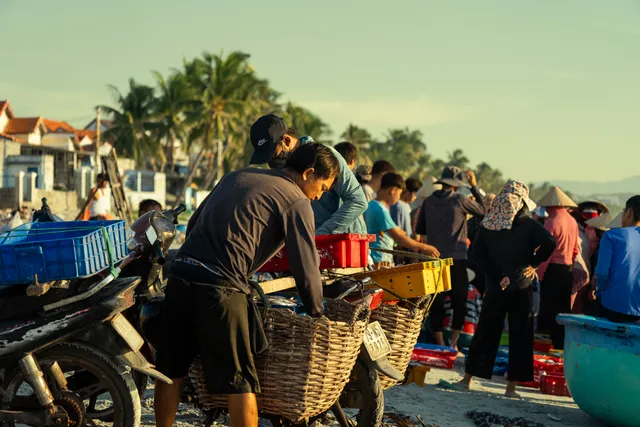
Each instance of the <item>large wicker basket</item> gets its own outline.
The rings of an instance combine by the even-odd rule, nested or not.
[[[405,303],[399,303],[398,305],[384,304],[374,310],[371,315],[371,321],[378,321],[385,332],[392,351],[387,357],[391,364],[399,371],[403,373],[405,372],[410,362],[413,350],[419,336],[423,321],[430,308],[431,302],[435,295],[428,295],[412,301],[417,306],[412,306]],[[399,382],[383,374],[379,374],[382,386],[385,390],[399,383]]]
[[[261,390],[258,401],[260,411],[266,414],[281,416],[298,423],[327,411],[338,399],[349,378],[358,355],[370,313],[366,303],[355,306],[343,301],[326,300],[325,317],[319,318],[297,315],[286,309],[270,309],[263,313],[266,324],[265,329],[269,342],[269,348],[255,359]],[[226,395],[209,395],[201,363],[198,358],[191,367],[189,374],[198,391],[198,398],[205,409],[227,406]]]

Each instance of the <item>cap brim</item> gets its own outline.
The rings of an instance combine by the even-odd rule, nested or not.
[[[255,150],[250,160],[250,164],[255,165],[260,165],[268,163],[273,157],[277,149],[277,145],[273,145],[275,146],[260,150]]]
[[[456,179],[448,178],[442,178],[435,182],[434,184],[438,184],[447,185],[454,187],[467,187],[468,185],[464,182],[460,180]]]

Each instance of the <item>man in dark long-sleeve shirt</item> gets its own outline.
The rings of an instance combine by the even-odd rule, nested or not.
[[[475,175],[471,170],[465,173],[475,200],[456,193],[456,189],[465,185],[461,179],[463,171],[454,166],[446,166],[443,171],[441,178],[436,183],[443,185],[442,190],[436,191],[424,201],[417,221],[416,234],[426,237],[427,243],[436,247],[441,252],[441,258],[454,258],[454,264],[451,268],[452,291],[450,293],[454,315],[452,325],[451,346],[457,349],[457,342],[464,323],[466,312],[466,302],[469,283],[467,269],[467,215],[473,215],[483,217],[485,213],[484,203],[477,184]],[[434,332],[435,338],[439,345],[444,345],[443,327],[444,307],[445,294],[439,294],[433,304],[430,316],[431,327]]]
[[[299,148],[289,158],[283,170],[244,169],[226,175],[198,209],[190,221],[186,240],[173,262],[167,287],[165,336],[159,348],[157,360],[158,369],[173,380],[174,384],[157,383],[155,394],[156,425],[166,427],[173,424],[179,401],[182,381],[198,351],[201,356],[208,388],[211,394],[227,394],[232,425],[257,425],[257,404],[255,394],[260,392],[253,354],[263,351],[266,344],[255,305],[246,295],[250,294],[249,278],[286,244],[296,285],[308,314],[316,317],[323,313],[322,281],[319,272],[319,259],[315,244],[314,218],[310,203],[331,188],[339,170],[339,162],[328,147],[313,143]],[[282,129],[265,129],[264,139],[282,137]]]

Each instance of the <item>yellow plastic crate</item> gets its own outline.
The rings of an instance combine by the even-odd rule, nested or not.
[[[412,264],[385,269],[365,272],[355,276],[358,278],[369,277],[373,280],[382,288],[390,291],[403,298],[413,298],[436,293],[445,292],[451,289],[451,281],[450,268],[453,263],[453,259],[449,258],[435,261],[425,262]],[[396,300],[399,298],[389,292],[384,292],[384,301]]]

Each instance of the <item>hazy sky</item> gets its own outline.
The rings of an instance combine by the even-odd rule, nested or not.
[[[313,110],[331,125],[336,139],[350,121],[368,129],[375,135],[382,135],[388,128],[408,126],[423,131],[428,149],[437,157],[461,147],[474,163],[486,160],[513,178],[539,181],[548,179],[613,180],[638,174],[640,127],[640,0],[437,1],[327,0],[250,1],[160,0],[110,0],[101,2],[81,0],[0,0],[3,39],[0,48],[0,99],[9,98],[17,115],[40,115],[81,125],[90,120],[96,104],[112,102],[106,84],[124,88],[130,76],[144,83],[152,83],[151,70],[167,71],[205,50],[214,52],[240,50],[250,53],[256,70],[287,98]]]

